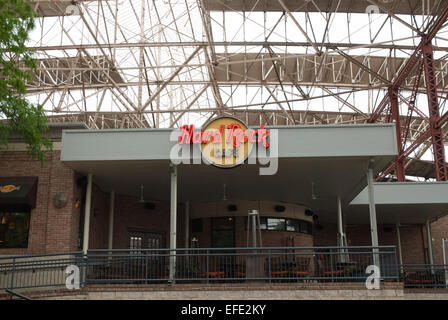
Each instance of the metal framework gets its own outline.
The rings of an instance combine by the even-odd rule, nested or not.
[[[434,160],[437,180],[448,180],[444,145],[447,134],[446,96],[448,92],[448,41],[447,33],[448,3],[443,0],[228,0],[123,0],[81,0],[32,0],[40,16],[29,44],[39,59],[37,76],[28,85],[28,98],[44,106],[50,121],[82,121],[92,128],[176,127],[189,123],[201,124],[215,115],[227,114],[236,115],[251,124],[265,123],[273,125],[396,122],[399,156],[377,179],[406,179],[406,169],[417,159]]]

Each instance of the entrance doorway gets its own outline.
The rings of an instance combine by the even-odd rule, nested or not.
[[[235,248],[235,217],[220,217],[218,218],[212,218],[211,229],[212,227],[211,234],[211,248]]]
[[[159,233],[150,232],[133,230],[128,230],[128,245],[129,249],[133,250],[148,249],[158,249],[162,248],[163,242],[163,234]]]

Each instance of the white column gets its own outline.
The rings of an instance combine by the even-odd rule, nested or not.
[[[169,271],[169,282],[174,282],[175,273],[176,265],[175,267],[176,262],[175,251],[176,247],[177,215],[177,166],[170,163],[170,178],[171,182],[170,203],[170,248]]]
[[[434,265],[434,258],[433,249],[432,234],[430,222],[428,219],[426,222],[426,230],[428,246],[429,264]]]
[[[186,201],[185,206],[185,248],[189,248],[190,244],[189,246],[190,230],[190,202],[188,201]]]
[[[337,199],[338,222],[338,244],[341,248],[342,247],[346,246],[346,242],[345,237],[343,225],[343,219],[342,206],[340,196],[338,196]],[[340,249],[340,262],[348,262],[349,258],[345,253],[346,253],[346,249]]]
[[[371,237],[372,247],[378,247],[377,219],[376,218],[376,209],[374,195],[374,186],[373,173],[374,161],[372,158],[369,162],[369,165],[367,173],[368,191],[369,207],[370,219]],[[375,253],[377,253],[379,249],[373,249],[373,263],[378,267],[380,267],[379,255]]]
[[[443,263],[445,271],[445,288],[448,288],[448,270],[446,266],[448,265],[448,263],[446,253],[446,244],[448,243],[448,239],[442,239],[442,243],[443,257]]]
[[[110,193],[109,215],[109,222],[108,241],[108,249],[113,249],[113,235],[114,215],[115,196],[115,192],[113,189]]]
[[[397,243],[398,252],[399,262],[400,266],[404,265],[403,264],[402,250],[401,241],[400,224],[398,223],[396,223],[396,227]],[[401,267],[400,268],[401,270]]]
[[[90,222],[91,201],[92,189],[92,185],[93,175],[89,172],[88,177],[86,192],[85,214],[84,217],[84,225],[83,246],[83,253],[86,254],[89,248],[89,244]]]
[[[448,265],[448,263],[446,253],[446,243],[448,243],[448,239],[442,239],[442,243],[443,257],[443,263],[445,266]],[[448,281],[448,278],[447,279]]]
[[[257,246],[257,227],[256,222],[257,220],[258,210],[252,210],[248,212],[251,219],[250,223],[253,225],[249,226],[248,227],[248,231],[250,227],[251,228],[252,234],[252,245],[255,249]]]
[[[338,229],[339,245],[342,246],[344,245],[343,240],[343,228],[342,213],[342,209],[341,200],[339,196],[337,198],[338,222]]]

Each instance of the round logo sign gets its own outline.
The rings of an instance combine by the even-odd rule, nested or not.
[[[236,118],[228,116],[222,116],[214,119],[204,126],[202,135],[203,137],[201,147],[203,158],[210,163],[218,167],[227,168],[233,167],[243,163],[248,156],[252,149],[254,138],[256,134],[256,130],[251,130],[240,120]],[[252,132],[252,139],[249,139],[251,135]]]
[[[178,142],[180,144],[200,144],[200,148],[203,160],[218,167],[225,168],[231,168],[243,163],[250,153],[254,144],[260,144],[265,148],[269,147],[268,137],[270,132],[262,124],[259,129],[249,129],[245,123],[235,117],[229,116],[223,116],[214,119],[204,125],[203,130],[195,130],[194,125],[186,125],[182,126]]]

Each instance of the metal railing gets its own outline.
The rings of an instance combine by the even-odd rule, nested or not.
[[[418,264],[408,264],[400,266],[401,272],[400,280],[404,283],[404,288],[421,289],[448,289],[448,265],[440,265]]]
[[[400,281],[400,276],[395,246],[382,246],[378,247],[283,247],[251,248],[202,248],[188,249],[180,248],[175,250],[163,249],[127,250],[117,249],[111,250],[105,249],[91,250],[85,255],[80,252],[4,257],[0,257],[0,289],[12,291],[16,289],[65,286],[67,277],[66,267],[73,264],[79,268],[81,286],[92,283],[101,284],[144,284],[172,282],[181,283],[248,282],[250,281],[268,282],[365,282],[367,277],[366,268],[374,263],[373,255],[377,255],[380,267],[382,281]],[[175,262],[175,272],[170,280],[169,276],[169,263],[174,256]]]
[[[83,257],[82,252],[71,252],[67,253],[45,254],[36,255],[0,257],[0,290],[10,290],[26,288],[43,287],[50,287],[65,286],[67,275],[65,272],[67,265],[75,265],[82,268],[83,262]]]
[[[174,250],[164,249],[128,250],[89,250],[87,258],[88,262],[87,283],[157,283],[169,281],[184,282],[217,282],[266,281],[270,282],[293,281],[329,281],[333,282],[348,281],[365,281],[367,277],[366,270],[367,266],[372,265],[374,254],[379,257],[382,280],[398,281],[399,275],[395,246],[383,246],[381,247],[293,247],[249,248],[213,248],[178,249]],[[169,260],[173,255],[177,261],[173,279],[169,279]]]

